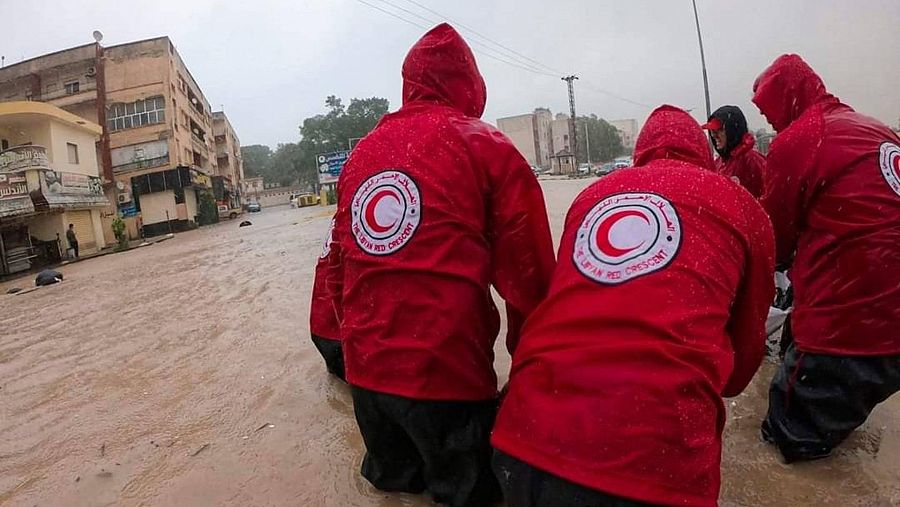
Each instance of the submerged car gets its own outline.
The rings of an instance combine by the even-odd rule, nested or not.
[[[261,210],[261,205],[257,202],[253,202],[248,204],[247,209],[248,212],[260,212]]]

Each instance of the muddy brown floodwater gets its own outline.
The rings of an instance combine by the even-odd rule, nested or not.
[[[182,234],[161,244],[63,267],[64,283],[17,296],[0,295],[0,504],[31,506],[124,505],[171,506],[408,506],[431,505],[422,497],[385,494],[372,489],[357,473],[363,450],[354,424],[348,388],[329,377],[308,336],[307,319],[313,268],[333,209],[276,207],[246,216],[255,225],[239,229],[234,221]],[[900,395],[883,404],[832,460],[788,467],[757,436],[773,365],[765,365],[746,393],[730,402],[723,457],[722,506],[900,506]],[[588,181],[543,181],[554,231],[558,239],[567,206]],[[497,366],[504,382],[510,358],[498,347]],[[0,290],[33,283],[28,278],[0,284]]]

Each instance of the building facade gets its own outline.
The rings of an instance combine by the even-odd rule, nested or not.
[[[30,101],[0,102],[0,218],[0,275],[15,273],[54,263],[67,257],[71,246],[65,238],[68,225],[73,224],[81,255],[91,254],[105,247],[107,242],[103,229],[103,218],[114,214],[115,208],[104,194],[96,147],[103,131],[100,126],[50,104]]]
[[[216,175],[213,179],[215,196],[218,204],[223,204],[233,208],[240,208],[242,204],[241,194],[243,175],[243,170],[240,141],[227,117],[223,111],[213,112],[213,131],[216,150]]]
[[[624,119],[622,120],[614,120],[609,122],[617,131],[624,147],[628,150],[633,150],[635,146],[638,130],[637,121],[634,119]]]
[[[545,169],[551,169],[551,157],[563,147],[556,148],[554,144],[553,121],[553,116],[550,110],[545,108],[537,108],[531,113],[497,119],[497,126],[513,143],[531,165]]]
[[[212,115],[208,102],[168,37],[152,39],[108,47],[92,44],[69,49],[31,59],[0,69],[0,101],[27,100],[48,102],[89,121],[100,122],[103,129],[98,145],[101,173],[108,198],[116,203],[118,213],[125,218],[130,236],[136,237],[141,229],[146,236],[193,227],[197,223],[201,194],[213,192],[211,177],[217,174],[217,160]],[[106,224],[107,236],[111,235],[111,216]]]
[[[260,195],[265,189],[264,177],[251,177],[249,178],[243,178],[242,183],[242,193],[243,197],[246,202],[259,202]]]

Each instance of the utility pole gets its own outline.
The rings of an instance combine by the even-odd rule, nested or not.
[[[711,116],[711,111],[709,91],[707,72],[705,61],[705,56],[703,46],[698,14],[696,0],[692,0],[695,17],[701,60],[703,81],[704,84],[705,100],[707,119]]]
[[[571,75],[560,79],[567,82],[571,117],[570,120],[570,147],[572,154],[573,163],[577,168],[577,139],[576,116],[575,104],[574,85],[574,81],[580,78],[574,75]]]
[[[584,125],[586,145],[586,151],[587,163],[591,165],[590,144],[589,134],[588,127],[588,122],[586,121]]]

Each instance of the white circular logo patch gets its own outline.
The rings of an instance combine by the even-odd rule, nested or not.
[[[573,263],[583,275],[597,282],[614,285],[660,270],[669,264],[675,257],[680,247],[682,231],[679,219],[675,209],[670,202],[658,195],[647,193],[623,193],[610,196],[598,203],[588,212],[576,233],[573,255]]]
[[[324,259],[328,257],[331,251],[331,247],[333,239],[333,232],[335,224],[335,220],[336,219],[332,218],[324,242],[322,251],[319,257],[320,259]]]
[[[400,171],[388,170],[371,177],[364,182],[355,193],[351,206],[352,233],[359,247],[366,252],[373,255],[389,255],[399,250],[409,242],[418,227],[421,217],[421,206],[419,190],[412,178]]]
[[[900,148],[895,144],[888,142],[883,142],[880,147],[880,155],[879,159],[881,172],[888,184],[894,192],[900,195]]]

